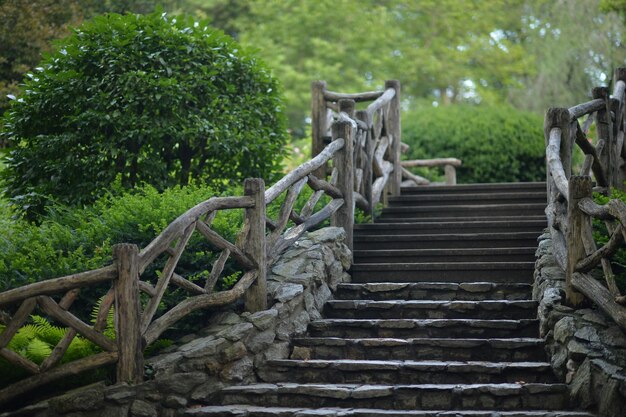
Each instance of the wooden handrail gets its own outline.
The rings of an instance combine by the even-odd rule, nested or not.
[[[554,256],[566,274],[566,301],[573,307],[580,306],[585,297],[595,303],[626,330],[626,299],[616,285],[610,259],[626,242],[626,204],[618,199],[611,199],[605,206],[594,203],[592,196],[592,179],[588,175],[592,172],[597,185],[608,192],[611,187],[623,189],[626,172],[624,168],[626,151],[624,147],[624,122],[626,79],[626,68],[618,68],[615,72],[615,85],[612,98],[605,87],[594,88],[592,92],[593,100],[566,109],[550,108],[546,114],[544,127],[549,197],[546,213],[552,238]],[[593,238],[592,219],[604,221],[610,236],[608,242],[599,249]],[[572,146],[574,142],[586,155],[580,176],[571,175],[572,157]],[[602,267],[605,285],[592,278],[587,272],[598,266]],[[596,125],[596,144],[590,143],[587,132],[594,121]],[[582,128],[577,119],[585,115],[589,115]]]
[[[267,293],[265,281],[267,268],[304,233],[330,217],[332,225],[343,227],[346,232],[346,243],[351,249],[355,204],[371,213],[386,193],[399,193],[402,166],[399,162],[400,148],[399,82],[389,80],[384,91],[353,94],[342,94],[321,90],[321,100],[336,100],[338,113],[331,126],[323,126],[319,132],[331,135],[331,143],[323,148],[311,159],[290,172],[266,190],[262,179],[247,179],[244,184],[245,196],[213,197],[192,207],[169,224],[160,234],[141,250],[134,245],[123,244],[113,247],[113,263],[105,267],[33,284],[0,293],[0,307],[22,303],[0,338],[0,355],[34,375],[0,390],[0,404],[55,378],[93,368],[96,364],[117,363],[117,381],[136,383],[143,379],[142,350],[176,322],[197,309],[225,305],[243,298],[248,312],[266,309]],[[5,347],[37,307],[71,328],[63,339],[54,349],[54,356],[39,366]],[[199,235],[220,251],[203,288],[174,272],[193,234]],[[93,325],[86,324],[68,310],[78,295],[78,289],[108,282],[110,286],[101,304],[101,308]],[[217,211],[245,209],[245,220],[235,244],[219,235],[210,225]],[[108,352],[63,365],[57,364],[76,335],[87,338]],[[213,287],[221,275],[229,258],[235,261],[243,272],[242,278],[228,291],[212,293]],[[171,284],[188,292],[190,296],[158,317],[157,309]],[[165,264],[155,284],[142,281],[142,277],[158,257],[166,257]],[[104,336],[107,315],[112,307],[116,315],[116,341]],[[298,214],[295,208],[297,199],[307,183],[314,192]],[[277,219],[269,219],[265,208],[285,193]],[[330,179],[318,172],[332,159],[334,168]],[[367,110],[355,111],[355,101],[372,101]],[[331,199],[323,208],[316,210],[317,204],[324,195]],[[148,300],[140,318],[140,291]],[[58,304],[49,296],[67,293]],[[329,121],[325,102],[322,114],[325,124]],[[297,225],[285,231],[290,220],[295,221]]]

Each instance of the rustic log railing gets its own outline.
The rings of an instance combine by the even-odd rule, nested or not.
[[[389,184],[389,194],[395,196],[399,195],[401,186],[422,185],[430,185],[431,181],[410,171],[409,167],[444,167],[446,185],[456,184],[456,167],[461,166],[461,161],[454,158],[444,158],[423,160],[401,161],[401,154],[410,147],[401,141],[400,104],[400,85],[398,81],[390,80],[385,82],[385,90],[354,94],[340,93],[327,90],[325,81],[316,81],[311,84],[312,102],[312,154],[317,155],[332,138],[332,122],[341,113],[355,121],[357,126],[357,139],[354,152],[355,182],[355,199],[357,206],[373,217],[375,205],[388,194],[383,191],[384,184]],[[328,168],[324,165],[316,171],[316,175],[324,177]],[[355,110],[356,104],[370,102],[364,110]]]
[[[117,382],[137,383],[143,380],[143,350],[175,323],[195,310],[230,304],[243,298],[247,311],[258,311],[267,308],[266,271],[279,255],[304,233],[329,218],[332,224],[346,229],[346,243],[351,249],[355,204],[370,212],[386,194],[385,189],[392,193],[399,193],[401,171],[399,162],[400,142],[399,83],[391,80],[382,92],[337,96],[337,112],[330,116],[331,141],[312,158],[266,189],[262,179],[247,179],[244,183],[244,195],[237,197],[213,197],[193,207],[173,221],[150,243],[140,250],[135,244],[121,244],[113,246],[113,263],[103,268],[36,283],[0,293],[0,309],[11,312],[12,316],[0,337],[0,355],[12,364],[27,371],[30,376],[0,390],[0,405],[50,381],[109,364],[116,364]],[[50,356],[40,366],[6,347],[12,338],[37,308],[69,329]],[[175,272],[177,265],[194,232],[199,234],[220,251],[202,287]],[[94,324],[88,324],[69,311],[83,287],[108,286]],[[234,243],[219,235],[211,226],[219,210],[245,210],[243,226]],[[78,334],[91,341],[103,352],[65,364],[59,364],[72,341]],[[220,292],[213,291],[230,257],[244,273],[232,289]],[[158,311],[164,296],[172,286],[185,291],[190,295],[168,311]],[[107,316],[113,307],[115,317],[116,340],[104,336]],[[267,207],[284,194],[277,219],[268,218]],[[298,214],[294,206],[306,185],[313,190]],[[354,112],[355,101],[367,97],[374,100],[365,110]],[[147,271],[153,270],[157,261],[165,261],[157,279],[150,282]],[[331,161],[333,168],[331,178],[318,174]],[[325,195],[328,202],[320,208],[320,201]]]
[[[551,108],[546,113],[544,131],[546,143],[548,202],[546,212],[552,237],[554,255],[559,265],[566,273],[566,301],[573,307],[579,306],[586,297],[610,315],[621,327],[626,329],[626,299],[617,287],[610,260],[619,248],[624,246],[626,234],[626,206],[621,200],[612,199],[605,205],[597,205],[592,198],[592,190],[609,195],[611,188],[624,189],[626,151],[624,141],[626,68],[619,68],[615,71],[613,96],[609,96],[608,88],[602,87],[594,88],[591,101],[568,108]],[[593,238],[592,219],[603,220],[611,237],[604,246],[598,248]],[[572,156],[574,143],[586,154],[579,176],[572,175]],[[591,275],[590,271],[600,265],[602,269],[605,286]],[[596,133],[595,145],[590,141],[589,132],[594,121]],[[597,185],[593,189],[591,173]],[[582,124],[577,120],[586,116]]]

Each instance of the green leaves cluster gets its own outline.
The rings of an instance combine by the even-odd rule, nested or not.
[[[51,199],[70,205],[89,203],[104,192],[119,177],[124,187],[132,187],[141,182],[149,183],[161,190],[174,185],[185,185],[195,180],[217,185],[233,180],[237,182],[247,177],[263,177],[268,181],[279,168],[286,134],[279,87],[262,63],[226,36],[190,19],[178,19],[155,13],[148,15],[109,15],[97,17],[83,25],[59,45],[59,50],[46,58],[39,68],[28,76],[23,93],[13,104],[5,119],[4,139],[13,145],[3,176],[7,187],[7,194],[18,208],[29,213],[41,213]]]
[[[460,183],[491,182],[545,181],[545,149],[542,128],[542,118],[534,114],[519,111],[509,107],[467,106],[420,107],[403,116],[403,141],[411,146],[406,159],[419,159],[453,157],[461,159],[463,164],[457,171],[457,178]]]

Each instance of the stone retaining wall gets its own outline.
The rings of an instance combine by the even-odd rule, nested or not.
[[[341,228],[329,227],[308,234],[296,242],[274,265],[268,277],[268,290],[271,308],[255,313],[239,313],[233,310],[222,312],[211,317],[211,325],[192,335],[188,335],[164,353],[146,361],[153,379],[138,386],[94,384],[13,412],[0,414],[0,417],[32,416],[37,417],[157,417],[180,416],[185,408],[195,403],[211,403],[219,390],[228,385],[257,382],[257,368],[268,359],[283,359],[290,356],[290,338],[305,332],[309,321],[320,318],[323,306],[339,283],[349,281],[348,269],[351,263],[351,252],[343,242],[346,233]]]
[[[626,334],[607,316],[597,309],[591,307],[575,310],[563,304],[565,299],[564,291],[565,274],[557,264],[552,254],[552,243],[549,233],[540,236],[535,270],[533,296],[539,303],[540,335],[546,338],[546,347],[555,373],[569,385],[572,403],[589,410],[595,411],[600,417],[621,417],[626,415]]]

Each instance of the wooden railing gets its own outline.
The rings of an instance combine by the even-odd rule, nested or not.
[[[568,108],[550,108],[546,114],[544,128],[548,174],[548,204],[546,212],[552,237],[554,257],[566,274],[566,301],[573,307],[579,306],[586,297],[610,315],[622,328],[626,328],[626,300],[617,287],[610,260],[619,248],[624,246],[626,235],[626,206],[621,200],[612,199],[605,205],[597,205],[591,196],[594,190],[609,195],[611,188],[624,189],[626,153],[624,139],[626,68],[620,68],[615,71],[613,96],[609,96],[608,88],[602,87],[594,88],[591,101]],[[592,219],[604,221],[611,236],[605,245],[598,248],[593,238]],[[578,176],[571,175],[573,147],[575,143],[584,152],[585,158]],[[589,272],[601,264],[605,285],[593,277]],[[595,145],[590,141],[589,132],[595,121]],[[591,173],[597,185],[593,189]],[[586,116],[585,121],[578,121]]]
[[[139,383],[143,378],[143,350],[175,323],[195,310],[230,304],[243,297],[247,311],[258,311],[267,308],[266,273],[273,261],[305,232],[329,218],[332,224],[346,229],[346,243],[351,249],[355,204],[369,212],[385,197],[385,188],[396,195],[400,189],[400,143],[399,82],[389,81],[384,92],[349,95],[326,92],[329,97],[337,99],[335,110],[325,121],[332,132],[329,143],[312,158],[285,176],[266,190],[262,179],[247,179],[244,183],[244,195],[237,197],[214,197],[195,206],[176,219],[142,250],[131,244],[120,244],[113,247],[113,263],[103,268],[36,283],[0,293],[0,309],[12,313],[6,328],[0,335],[0,355],[12,364],[27,371],[31,376],[0,390],[0,405],[32,389],[59,378],[114,363],[118,382]],[[40,366],[6,347],[36,309],[70,329]],[[202,287],[175,272],[177,265],[194,232],[198,234],[221,251]],[[108,286],[94,324],[88,324],[69,311],[82,288]],[[235,241],[231,242],[217,233],[210,225],[220,210],[245,209],[244,224]],[[101,353],[64,364],[60,363],[71,342],[79,334],[101,348]],[[220,292],[212,292],[230,257],[244,274],[231,290]],[[173,287],[186,291],[188,297],[166,312],[157,311],[167,291]],[[112,340],[103,334],[110,308],[114,308],[116,339]],[[313,192],[298,214],[294,208],[298,197],[307,184]],[[281,195],[285,195],[276,219],[267,218],[267,207]],[[146,270],[152,270],[159,261],[165,262],[154,286],[150,282]],[[354,99],[373,99],[367,110],[355,111]],[[321,174],[332,161],[333,170],[329,178]],[[328,196],[326,205],[319,204],[323,196]]]

